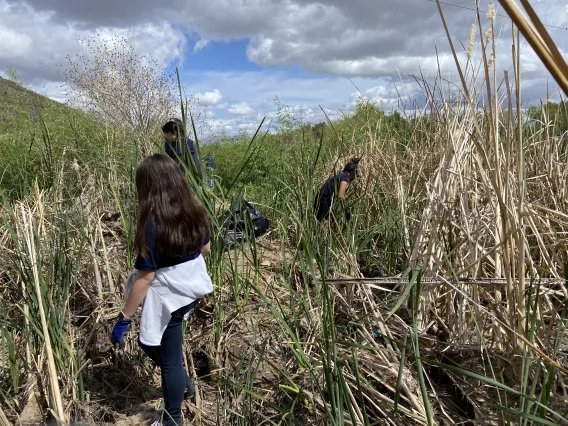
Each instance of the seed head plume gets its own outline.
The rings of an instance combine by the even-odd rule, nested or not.
[[[473,52],[475,44],[476,26],[474,22],[471,29],[468,45],[468,47],[466,53],[468,59],[471,59]]]
[[[490,20],[492,28],[493,27],[495,26],[496,18],[496,14],[495,5],[494,3],[490,3],[488,10],[488,19]]]
[[[494,63],[495,59],[495,54],[492,54],[489,59],[488,64],[488,68],[491,69]]]
[[[486,33],[486,36],[485,39],[487,45],[491,40],[493,33],[492,28],[489,28]]]

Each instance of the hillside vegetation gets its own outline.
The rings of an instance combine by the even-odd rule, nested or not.
[[[15,79],[11,80],[0,77],[0,107],[2,112],[0,116],[0,133],[12,131],[19,121],[26,122],[26,119],[32,117],[36,120],[40,113],[51,107],[55,107],[59,106],[60,110],[64,108],[64,106],[32,91],[26,88]]]

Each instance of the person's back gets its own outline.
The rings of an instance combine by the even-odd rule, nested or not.
[[[322,186],[318,192],[318,197],[324,197],[331,198],[337,195],[340,182],[350,182],[349,175],[347,172],[341,171],[328,178],[328,179]]]

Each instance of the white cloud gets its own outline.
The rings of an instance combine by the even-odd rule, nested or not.
[[[280,123],[275,97],[301,122],[314,124],[326,120],[325,115],[320,108],[324,108],[326,114],[332,119],[340,118],[345,114],[354,111],[356,96],[352,95],[356,85],[367,97],[382,93],[383,98],[396,107],[398,101],[395,82],[402,94],[409,88],[415,88],[410,80],[406,84],[388,79],[372,79],[358,78],[348,79],[335,76],[325,76],[306,78],[293,77],[283,72],[256,71],[247,73],[229,72],[212,72],[200,74],[200,82],[192,75],[185,75],[183,80],[187,82],[186,91],[191,92],[197,87],[216,85],[227,99],[234,99],[230,106],[240,112],[248,112],[244,115],[230,114],[223,102],[213,108],[216,119],[210,124],[214,134],[223,131],[233,134],[243,130],[254,132],[266,116],[263,129],[279,127]],[[376,89],[377,85],[386,89]]]
[[[186,42],[185,36],[182,30],[174,27],[166,21],[158,22],[141,22],[130,27],[109,27],[105,26],[89,29],[78,23],[58,21],[56,12],[38,11],[21,2],[16,3],[0,0],[0,62],[0,70],[5,70],[10,66],[14,67],[25,82],[40,84],[47,81],[56,82],[61,80],[59,69],[67,64],[67,57],[74,57],[80,48],[77,40],[92,37],[100,41],[110,40],[114,36],[123,37],[134,47],[135,51],[146,56],[150,55],[161,65],[165,65],[182,57]]]
[[[253,114],[254,113],[254,109],[250,107],[247,103],[248,102],[238,102],[240,103],[232,104],[227,110],[228,114],[243,116],[249,116]]]
[[[0,45],[0,59],[3,59],[13,57],[18,57],[25,58],[26,54],[30,49],[32,45],[32,41],[30,37],[25,34],[19,33],[12,29],[8,28],[0,28],[0,39],[3,41]]]
[[[193,52],[197,52],[203,49],[209,45],[210,43],[210,41],[206,39],[199,39],[195,44],[193,50]]]
[[[219,104],[223,98],[222,93],[217,89],[213,89],[213,91],[201,93],[196,93],[195,96],[200,103],[203,104],[211,106]]]
[[[39,93],[41,93],[53,100],[58,102],[65,103],[69,98],[69,94],[72,93],[72,89],[65,84],[62,84],[58,82],[47,82],[40,84],[33,84],[29,86],[29,89]]]
[[[158,32],[163,28],[182,30],[200,37],[192,49],[197,52],[211,41],[242,39],[250,39],[247,51],[249,59],[263,66],[286,65],[298,65],[308,72],[355,76],[393,76],[397,73],[415,72],[419,64],[429,71],[436,67],[434,43],[442,57],[449,55],[449,48],[435,3],[424,0],[382,0],[379,5],[376,0],[359,0],[355,2],[340,0],[249,0],[235,4],[227,0],[197,0],[190,2],[179,0],[165,0],[158,4],[151,0],[100,0],[96,2],[71,2],[62,0],[0,0],[0,4],[9,9],[8,15],[14,15],[0,25],[18,33],[29,35],[26,21],[42,16],[42,25],[34,25],[36,33],[44,27],[50,37],[61,32],[67,27],[91,32],[103,28],[135,28],[152,25],[153,37],[164,45],[164,51],[170,53],[171,43]],[[460,41],[466,44],[471,24],[475,19],[475,11],[443,5],[444,14],[457,47]],[[563,27],[568,27],[565,0],[547,0],[533,3],[544,22]],[[503,39],[510,39],[510,19],[498,17],[497,27]],[[560,44],[568,42],[568,31],[550,29],[552,35]],[[490,0],[481,0],[480,7],[485,10]],[[218,13],[229,8],[231,13]],[[25,29],[19,28],[23,21]],[[152,47],[159,48],[157,43]]]
[[[407,74],[433,76],[440,64],[444,78],[456,83],[457,74],[435,3],[424,0],[358,0],[352,3],[341,0],[250,0],[235,3],[228,0],[167,0],[157,3],[153,0],[100,0],[96,2],[81,2],[65,0],[0,0],[0,72],[13,65],[24,82],[56,99],[61,99],[59,67],[78,51],[77,39],[92,36],[105,41],[113,34],[124,36],[133,44],[137,52],[152,55],[162,65],[171,65],[183,60],[189,37],[192,42],[188,51],[199,52],[211,42],[248,39],[247,58],[262,66],[295,66],[312,74],[292,77],[280,71],[241,72],[203,72],[186,78],[188,93],[195,93],[221,117],[219,122],[234,130],[255,126],[265,114],[276,122],[274,101],[275,94],[306,120],[314,122],[324,119],[319,104],[333,116],[340,116],[342,111],[352,111],[358,96],[350,96],[356,90],[346,76],[350,76],[365,98],[380,103],[385,109],[398,107],[399,95],[410,102],[420,97],[415,83]],[[547,84],[556,87],[528,44],[522,51],[523,101],[536,101],[546,96]],[[470,28],[475,19],[475,12],[443,5],[443,10],[463,65],[465,61],[460,42],[466,46]],[[568,10],[565,0],[534,1],[534,6],[544,23],[568,28]],[[499,34],[497,70],[499,78],[510,65],[510,19],[498,17],[496,30]],[[547,28],[562,50],[568,48],[568,31]],[[480,0],[481,6],[485,10],[490,0]],[[219,67],[231,67],[219,57]]]

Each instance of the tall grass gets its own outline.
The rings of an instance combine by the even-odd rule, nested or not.
[[[441,80],[419,79],[428,102],[423,114],[411,119],[386,115],[368,103],[361,103],[356,114],[312,131],[305,126],[206,147],[216,156],[220,179],[214,192],[205,187],[192,168],[186,175],[213,219],[212,252],[207,261],[215,290],[190,317],[184,354],[190,371],[199,376],[196,406],[186,412],[198,424],[349,425],[460,424],[468,421],[501,424],[567,424],[562,408],[566,376],[565,343],[567,306],[565,235],[566,154],[563,144],[546,136],[555,134],[554,123],[526,126],[520,118],[520,65],[516,42],[514,73],[504,77],[505,96],[496,93],[498,77],[491,61],[493,40],[486,40],[478,14],[483,67],[458,63],[463,84],[453,109],[437,101],[446,97]],[[0,257],[5,266],[0,277],[0,377],[2,397],[0,422],[12,422],[32,404],[58,420],[78,419],[94,423],[115,423],[128,414],[133,425],[145,421],[133,416],[159,406],[158,377],[137,348],[135,333],[131,333],[125,352],[115,352],[107,338],[122,301],[123,283],[133,263],[132,246],[136,209],[132,172],[139,159],[135,137],[97,121],[46,116],[30,133],[42,139],[28,154],[12,153],[39,167],[7,168],[0,231]],[[353,219],[347,223],[339,216],[318,224],[311,211],[316,188],[353,155],[363,155],[361,179],[351,188]],[[226,251],[227,233],[216,218],[233,200],[243,195],[273,220],[270,233]],[[189,133],[194,132],[195,123],[181,103],[182,117]],[[23,135],[2,135],[5,145],[15,147]],[[25,178],[16,192],[10,191],[20,175]],[[480,99],[486,103],[482,114],[477,108]],[[74,137],[85,137],[83,144],[75,144]],[[186,98],[180,83],[180,99]]]

